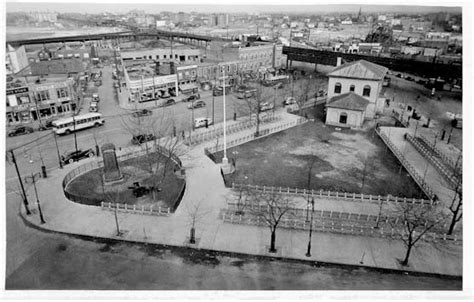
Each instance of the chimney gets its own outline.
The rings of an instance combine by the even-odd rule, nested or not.
[[[337,57],[337,62],[336,67],[341,65],[342,61],[342,58],[341,57]]]
[[[160,74],[160,63],[159,61],[155,61],[155,74],[158,75]]]

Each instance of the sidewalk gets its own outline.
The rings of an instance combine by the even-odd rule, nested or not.
[[[407,160],[414,168],[417,174],[424,178],[424,180],[430,188],[438,197],[440,202],[448,207],[454,196],[454,191],[452,187],[426,158],[416,150],[414,146],[404,139],[403,135],[406,133],[410,133],[408,128],[387,127],[381,127],[381,132],[385,133]]]
[[[451,275],[462,276],[462,246],[445,243],[440,243],[435,247],[425,242],[414,248],[410,260],[410,267],[400,267],[397,260],[404,257],[405,249],[401,242],[378,238],[313,232],[311,257],[305,257],[309,234],[305,231],[277,229],[276,243],[278,251],[275,255],[267,252],[270,241],[269,228],[224,223],[220,216],[221,209],[225,209],[234,192],[224,186],[219,167],[205,156],[203,150],[204,144],[188,148],[188,152],[180,158],[186,171],[186,190],[180,205],[174,214],[167,217],[117,212],[120,229],[125,233],[120,237],[116,236],[114,212],[103,210],[97,207],[78,204],[65,199],[61,183],[68,171],[96,158],[87,159],[80,163],[75,163],[51,172],[48,178],[39,180],[37,184],[39,197],[45,218],[46,224],[41,225],[37,214],[26,216],[24,212],[21,213],[28,221],[44,229],[66,233],[116,239],[135,242],[143,242],[177,246],[186,246],[203,249],[305,260],[329,262],[352,265]],[[191,218],[188,211],[198,204],[201,216],[196,225],[196,244],[192,245],[188,243]],[[251,128],[228,136],[229,140],[235,137],[247,135],[255,130]],[[30,208],[37,207],[31,201]],[[293,117],[287,113],[288,120]],[[32,190],[28,196],[34,196]]]

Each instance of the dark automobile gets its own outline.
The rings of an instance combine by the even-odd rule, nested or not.
[[[74,162],[74,161],[78,161],[84,158],[91,157],[95,156],[95,153],[92,148],[87,150],[80,150],[69,152],[62,156],[61,155],[61,160],[64,164],[68,163],[70,164]]]
[[[193,103],[188,105],[188,109],[198,108],[205,107],[206,105],[204,101],[195,101],[197,102],[193,102]]]
[[[101,80],[97,80],[94,84],[96,86],[101,86],[102,85],[102,81]]]
[[[39,125],[38,130],[42,131],[52,129],[53,127],[53,121],[55,120],[48,120],[44,123],[40,124],[40,127]]]
[[[132,116],[135,117],[147,116],[152,114],[152,111],[147,109],[141,109],[143,110],[138,110],[132,113]]]
[[[183,102],[187,102],[192,101],[190,102],[200,99],[200,95],[198,94],[194,95],[190,95],[189,97],[183,99]]]
[[[31,133],[35,130],[34,129],[28,126],[18,126],[7,133],[9,137],[20,135]]]
[[[155,139],[155,135],[151,134],[140,134],[132,137],[132,144],[136,144],[138,145],[146,142],[151,141]]]
[[[175,104],[176,103],[174,99],[169,99],[162,105],[165,106],[170,106]]]

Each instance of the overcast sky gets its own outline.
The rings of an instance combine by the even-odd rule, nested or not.
[[[171,1],[156,1],[145,3],[132,3],[124,1],[116,1],[105,3],[107,1],[102,0],[101,3],[94,2],[68,3],[63,2],[55,3],[28,3],[8,2],[6,6],[7,12],[32,11],[78,12],[79,13],[93,13],[108,12],[121,13],[136,9],[144,10],[150,13],[157,13],[161,11],[171,11],[176,12],[180,11],[189,12],[193,11],[202,12],[226,12],[230,13],[241,12],[270,12],[303,13],[351,12],[356,13],[361,8],[363,12],[400,12],[415,13],[438,12],[444,11],[461,13],[461,7],[433,6],[410,6],[378,5],[359,5],[357,1],[346,0],[346,3],[353,3],[351,4],[335,5],[326,3],[336,3],[342,1],[308,1],[304,0],[286,1],[264,1],[260,0],[250,1],[245,0],[229,2],[219,1],[217,5],[214,0],[198,0],[197,4],[187,5],[184,3],[195,3],[191,0],[183,1],[176,0],[174,4],[164,4]],[[308,5],[308,4],[322,3],[324,5]],[[370,1],[359,1],[359,3],[370,3]],[[247,3],[255,3],[260,5],[250,5]],[[434,4],[442,4],[442,2],[434,2]],[[410,1],[410,3],[417,3],[417,1]],[[384,3],[382,0],[375,3]],[[288,5],[288,3],[296,3],[293,5]],[[239,4],[244,3],[244,5],[234,5]],[[279,5],[269,5],[269,3],[274,4]]]

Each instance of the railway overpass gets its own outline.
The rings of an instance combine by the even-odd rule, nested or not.
[[[93,34],[58,37],[49,37],[33,39],[19,40],[6,41],[6,44],[9,44],[15,47],[23,45],[44,44],[53,43],[80,42],[103,40],[132,39],[147,38],[166,39],[181,43],[190,44],[201,47],[205,47],[209,41],[227,41],[229,40],[219,37],[208,36],[202,35],[198,35],[190,33],[177,32],[158,30],[131,30],[127,31],[108,33]]]
[[[337,58],[340,57],[346,61],[366,60],[386,67],[391,70],[410,73],[416,75],[429,78],[435,77],[436,78],[440,76],[446,79],[453,78],[462,78],[462,65],[436,63],[413,60],[401,59],[386,57],[356,54],[352,54],[337,52],[283,46],[283,54],[287,56],[287,65],[294,61],[336,66],[337,64]]]

